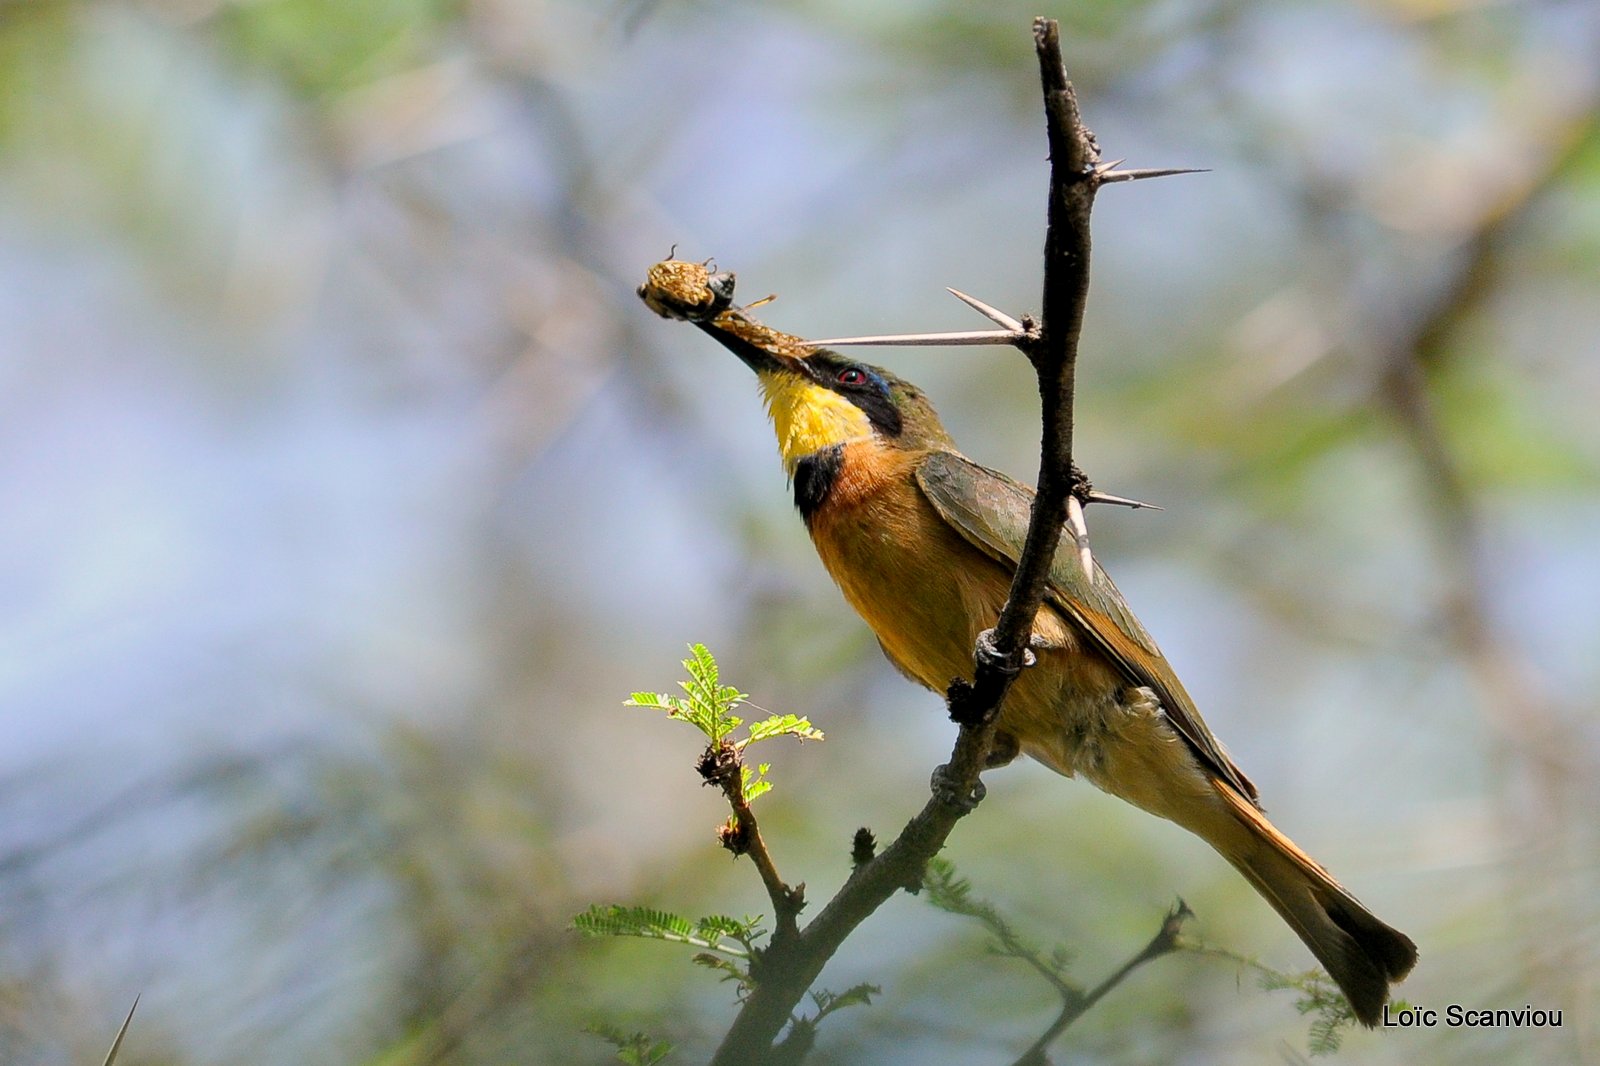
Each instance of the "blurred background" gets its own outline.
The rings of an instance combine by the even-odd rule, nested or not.
[[[1028,4],[494,0],[13,0],[0,4],[0,927],[0,1061],[21,1066],[98,1062],[136,992],[144,997],[120,1062],[239,1065],[608,1062],[595,1020],[674,1040],[679,1062],[703,1061],[732,1017],[731,990],[669,944],[580,941],[568,923],[592,901],[647,904],[692,915],[767,909],[755,872],[714,845],[723,805],[692,773],[696,733],[620,704],[631,689],[671,689],[687,642],[704,640],[761,707],[811,715],[829,741],[775,750],[764,825],[783,871],[821,903],[842,880],[855,827],[894,835],[953,739],[938,699],[900,680],[826,578],[795,516],[749,372],[695,330],[649,316],[632,292],[656,259],[716,257],[773,326],[809,336],[982,327],[946,284],[1018,313],[1037,307],[1046,159]],[[1282,826],[1422,949],[1404,997],[1422,1005],[1564,1009],[1563,1029],[1356,1033],[1345,1049],[1358,1062],[1600,1062],[1600,737],[1595,692],[1600,676],[1600,8],[1578,0],[1059,3],[1069,67],[1107,157],[1212,173],[1105,189],[1097,209],[1094,281],[1080,372],[1078,457],[1100,486],[1167,509],[1093,513],[1096,548]],[[1141,946],[1180,893],[1197,911],[1193,935],[1293,971],[1312,960],[1246,884],[1200,842],[1086,787],[1021,763],[990,776],[990,798],[946,851],[976,888],[1039,940],[1072,946],[1077,977],[1093,983]],[[902,895],[866,924],[822,977],[827,987],[880,983],[880,1001],[828,1020],[815,1063],[1009,1062],[1056,1013],[1049,987],[984,951],[981,931]],[[1144,968],[1065,1035],[1058,1062],[1298,1061],[1307,1039],[1291,1000],[1220,959],[1180,956]],[[1036,467],[1037,405],[1027,365],[1004,349],[911,349],[879,360],[928,388],[967,454],[1031,481]]]

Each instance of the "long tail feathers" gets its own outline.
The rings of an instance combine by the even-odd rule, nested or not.
[[[1248,832],[1245,846],[1219,849],[1294,930],[1343,991],[1359,1021],[1370,1027],[1378,1024],[1392,982],[1403,979],[1418,958],[1415,945],[1408,937],[1379,920],[1312,859],[1268,821],[1261,811],[1221,781],[1216,787]]]

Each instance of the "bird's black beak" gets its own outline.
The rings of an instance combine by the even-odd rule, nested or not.
[[[719,320],[697,323],[702,330],[713,337],[757,374],[786,372],[809,378],[815,378],[813,370],[799,354],[784,350],[784,346],[771,343],[769,335],[775,332],[735,314],[737,320],[728,323],[726,316]],[[786,334],[776,334],[777,337],[788,338]]]

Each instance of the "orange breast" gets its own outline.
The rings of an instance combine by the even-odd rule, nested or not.
[[[838,478],[827,501],[812,518],[811,534],[820,557],[848,601],[878,636],[890,658],[926,686],[942,692],[955,676],[971,677],[973,644],[979,632],[993,625],[1009,590],[1012,572],[973,546],[939,516],[914,482],[913,471],[922,453],[889,450],[870,440],[847,444]],[[1039,624],[1066,639],[1059,617],[1051,612]]]
[[[891,660],[923,685],[942,693],[953,679],[972,677],[974,642],[981,631],[994,625],[1009,591],[1013,568],[993,560],[944,521],[915,484],[913,471],[922,454],[887,450],[871,440],[846,445],[843,466],[827,502],[813,515],[809,529],[820,557],[848,601],[874,631]],[[1062,615],[1046,604],[1035,620],[1038,663],[1022,673],[1002,708],[1001,726],[1021,743],[1024,750],[1062,773],[1095,772],[1086,761],[1123,684],[1106,659],[1085,647]]]

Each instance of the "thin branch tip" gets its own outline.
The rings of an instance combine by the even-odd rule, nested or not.
[[[1167,914],[1155,936],[1137,953],[1127,960],[1124,964],[1094,987],[1085,991],[1063,989],[1063,1006],[1057,1018],[1023,1055],[1014,1062],[1012,1066],[1031,1066],[1047,1062],[1046,1049],[1055,1039],[1130,975],[1144,965],[1180,949],[1178,934],[1183,921],[1193,914],[1181,897],[1174,908]]]

